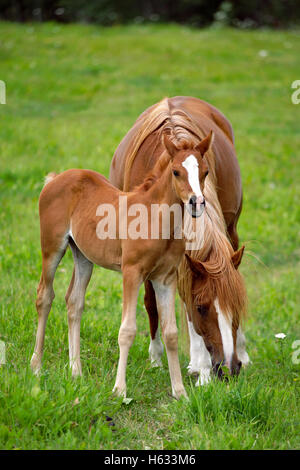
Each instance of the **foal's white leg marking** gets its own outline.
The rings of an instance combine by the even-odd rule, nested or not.
[[[210,380],[210,373],[212,365],[210,355],[206,347],[202,336],[198,335],[195,330],[192,322],[188,321],[188,325],[190,340],[190,363],[188,367],[189,374],[199,374],[199,377],[196,383],[196,386],[203,385],[207,384]]]
[[[116,380],[113,391],[120,396],[126,397],[126,372],[129,350],[134,340],[136,333],[136,308],[139,289],[141,282],[140,275],[138,272],[130,270],[123,270],[123,304],[122,321],[118,336],[119,350],[120,351],[119,358]]]
[[[48,317],[52,304],[54,298],[54,294],[52,281],[50,285],[45,285],[45,281],[40,281],[38,289],[37,303],[38,317],[38,326],[36,335],[36,339],[34,351],[31,360],[30,364],[32,370],[35,375],[39,375],[40,370],[42,365],[42,358],[44,346],[45,330]]]
[[[191,187],[197,198],[201,196],[203,199],[203,195],[200,187],[199,178],[198,162],[195,156],[191,154],[190,156],[186,158],[182,165],[187,171],[188,175],[188,180]]]
[[[222,339],[223,349],[225,360],[225,364],[230,370],[232,358],[234,350],[233,336],[232,333],[232,319],[224,315],[221,310],[217,298],[214,303],[218,316],[218,322],[221,335]]]
[[[248,365],[250,361],[249,357],[246,351],[246,342],[244,333],[242,331],[241,327],[239,326],[237,333],[236,347],[237,355],[238,358],[242,363],[244,367]]]
[[[163,345],[161,341],[159,330],[159,328],[158,327],[154,339],[151,338],[149,348],[149,352],[151,363],[153,367],[161,367],[162,365],[161,357],[163,353],[164,349]]]
[[[178,399],[181,395],[186,396],[186,393],[182,381],[181,371],[178,356],[178,334],[175,313],[175,304],[176,282],[175,280],[170,285],[166,285],[158,281],[152,281],[152,284],[155,291],[157,305],[162,331],[163,338],[165,343],[169,367],[173,396]]]

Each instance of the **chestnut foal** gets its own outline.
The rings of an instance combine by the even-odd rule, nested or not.
[[[141,186],[128,194],[118,190],[101,175],[91,170],[70,169],[58,175],[50,174],[41,193],[39,202],[42,258],[42,272],[37,294],[36,306],[38,314],[38,325],[35,348],[31,361],[33,372],[38,373],[41,367],[46,323],[54,297],[53,283],[56,270],[69,245],[74,257],[74,271],[66,296],[68,314],[70,367],[74,376],[81,374],[80,350],[80,324],[84,303],[85,292],[91,276],[94,264],[123,273],[123,303],[122,320],[118,338],[120,353],[114,392],[126,397],[126,370],[128,354],[136,333],[136,305],[140,285],[147,280],[151,280],[155,292],[158,312],[167,353],[173,396],[178,398],[186,393],[183,385],[178,357],[177,330],[175,314],[176,271],[186,247],[183,238],[175,234],[176,227],[170,230],[169,239],[163,237],[163,221],[159,226],[159,236],[153,239],[132,239],[126,234],[121,236],[121,222],[112,217],[116,229],[115,236],[105,238],[99,234],[99,216],[108,205],[118,214],[120,210],[120,196],[127,197],[127,213],[121,215],[129,228],[137,207],[142,205],[148,209],[146,223],[151,225],[150,206],[164,204],[170,207],[177,203],[181,209],[192,200],[192,217],[201,215],[199,194],[195,194],[190,184],[187,172],[178,180],[176,172],[190,154],[190,150],[180,149],[170,155],[168,150],[173,148],[168,136],[164,133],[163,140],[165,151]],[[203,189],[207,168],[203,158],[206,142],[202,141],[192,151],[199,167],[200,184]]]

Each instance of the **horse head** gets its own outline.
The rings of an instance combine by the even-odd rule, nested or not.
[[[192,292],[191,307],[190,311],[191,319],[195,332],[203,338],[206,348],[210,355],[213,370],[218,377],[223,377],[224,373],[223,368],[227,368],[231,375],[238,375],[242,364],[237,354],[237,336],[241,317],[245,309],[246,297],[244,285],[242,278],[237,270],[242,258],[244,250],[244,246],[232,254],[231,258],[226,264],[223,272],[213,272],[213,264],[209,262],[203,262],[193,259],[187,254],[185,254],[186,260],[192,273]]]
[[[201,216],[205,207],[205,200],[203,193],[205,179],[209,171],[205,155],[212,143],[213,139],[213,132],[211,131],[207,136],[196,145],[184,141],[177,145],[174,144],[166,132],[163,135],[163,142],[166,150],[170,157],[173,180],[173,186],[177,195],[186,206],[189,213],[195,218]]]

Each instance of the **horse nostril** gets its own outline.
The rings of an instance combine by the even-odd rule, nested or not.
[[[231,375],[236,376],[238,376],[240,372],[241,366],[242,368],[242,363],[241,361],[237,361],[235,365],[233,366],[231,371]]]
[[[197,200],[196,196],[192,196],[189,201],[189,204],[194,205],[196,204],[196,200]]]
[[[220,379],[223,375],[222,366],[222,362],[218,362],[220,363],[216,363],[213,367],[215,373]]]

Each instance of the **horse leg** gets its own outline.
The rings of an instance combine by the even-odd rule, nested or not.
[[[117,395],[126,397],[126,370],[129,350],[134,340],[136,333],[136,308],[139,289],[142,281],[140,273],[134,268],[125,268],[123,270],[123,301],[122,320],[118,338],[119,348],[120,353],[119,358],[116,380],[113,390]]]
[[[37,375],[41,368],[43,351],[44,347],[45,330],[48,316],[55,296],[53,288],[53,283],[56,270],[63,256],[64,256],[68,241],[64,240],[63,244],[55,251],[46,255],[42,252],[43,259],[42,262],[42,272],[37,291],[36,307],[38,315],[38,326],[36,336],[36,341],[34,351],[31,360],[31,367],[34,373]]]
[[[195,386],[203,385],[207,384],[210,380],[210,373],[212,365],[210,355],[203,340],[202,336],[198,335],[195,330],[192,322],[189,317],[187,312],[187,318],[189,335],[190,343],[190,362],[188,366],[188,371],[189,375],[194,375],[199,376]]]
[[[178,356],[178,333],[175,314],[175,304],[176,282],[175,279],[171,284],[167,285],[157,281],[152,281],[152,284],[155,291],[157,305],[162,331],[163,338],[166,348],[167,355],[172,388],[172,393],[175,398],[178,399],[182,396],[187,396],[183,385],[180,366]]]
[[[236,348],[236,350],[238,359],[241,361],[243,366],[246,367],[250,362],[249,356],[248,355],[246,351],[246,341],[244,333],[243,333],[240,325],[237,331]]]
[[[72,239],[70,239],[70,246],[72,251],[74,262],[74,268],[72,278],[67,292],[65,298],[67,306],[68,315],[69,359],[70,368],[72,369],[72,376],[82,375],[80,357],[80,326],[81,318],[84,307],[84,302],[86,289],[90,280],[93,268],[93,264],[84,256],[74,243]]]
[[[148,315],[149,319],[151,339],[150,338],[149,352],[150,360],[153,367],[162,367],[161,357],[163,353],[164,348],[160,338],[158,320],[159,320],[156,302],[155,293],[151,281],[148,280],[144,282],[145,287],[145,291],[144,302]]]

